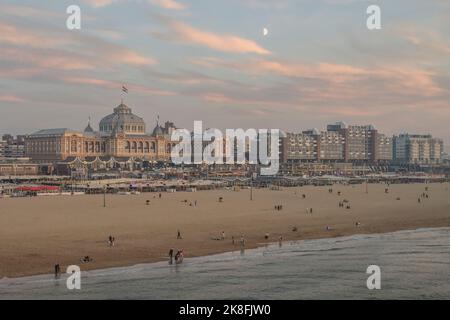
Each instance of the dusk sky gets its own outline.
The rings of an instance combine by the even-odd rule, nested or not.
[[[327,123],[341,121],[351,124],[372,124],[381,131],[390,134],[405,132],[433,134],[450,142],[450,0],[390,0],[386,1],[340,0],[191,0],[132,0],[10,1],[0,0],[0,133],[31,133],[39,129],[66,127],[82,131],[91,116],[94,128],[98,130],[98,121],[120,103],[122,84],[129,88],[124,102],[147,121],[147,131],[151,131],[159,114],[162,121],[171,120],[179,127],[192,128],[194,120],[204,120],[204,126],[222,128],[277,128],[297,132],[313,127],[324,129]],[[382,29],[371,31],[366,28],[366,7],[374,3],[381,7]],[[66,8],[72,4],[81,6],[81,30],[67,30],[66,25]],[[263,35],[263,28],[268,28],[268,35]]]

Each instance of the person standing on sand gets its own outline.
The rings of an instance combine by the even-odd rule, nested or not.
[[[182,239],[181,233],[180,230],[177,230],[177,239]]]
[[[58,279],[60,276],[60,266],[61,265],[57,264],[54,267],[54,273],[55,279]]]
[[[225,238],[225,233],[226,232],[222,231],[221,238],[223,240],[225,240],[226,236]]]
[[[240,243],[241,247],[245,247],[245,240],[244,235],[242,235],[240,241]]]
[[[173,262],[173,256],[174,250],[172,247],[169,251],[169,264],[172,264]]]

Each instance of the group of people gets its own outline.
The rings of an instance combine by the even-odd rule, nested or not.
[[[343,199],[345,200],[339,202],[339,207],[342,208],[351,209],[351,207],[348,200],[347,199]]]
[[[175,255],[174,254],[174,250],[172,247],[169,251],[169,264],[173,264],[173,260],[175,260],[175,263],[178,264],[182,263],[182,262],[184,258],[184,254],[182,249],[177,251]]]
[[[94,259],[89,256],[85,256],[81,258],[80,261],[80,262],[84,263],[88,263],[94,261],[92,260]]]
[[[275,205],[274,208],[276,211],[281,211],[283,208],[283,206],[281,205]]]

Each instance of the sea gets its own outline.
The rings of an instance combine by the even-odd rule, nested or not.
[[[166,262],[143,264],[133,266],[81,272],[81,289],[69,290],[66,285],[67,273],[57,280],[51,274],[12,279],[4,278],[0,280],[0,299],[190,299],[255,299],[450,299],[450,228],[437,228],[379,234],[349,236],[335,238],[267,244],[255,249],[185,259],[181,265],[170,265]],[[368,266],[379,266],[379,289],[367,286],[368,278],[373,275],[367,272]]]

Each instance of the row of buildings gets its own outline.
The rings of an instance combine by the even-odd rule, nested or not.
[[[100,121],[97,130],[93,129],[90,122],[82,132],[66,128],[46,129],[24,136],[13,137],[5,134],[0,143],[0,171],[14,173],[25,171],[29,173],[36,172],[51,174],[66,174],[86,176],[88,171],[107,171],[112,169],[129,171],[150,167],[155,163],[169,163],[171,159],[171,151],[177,142],[171,140],[171,134],[176,128],[172,122],[166,122],[162,127],[158,119],[154,128],[148,133],[147,126],[144,120],[133,113],[131,108],[122,103]],[[360,165],[436,165],[442,163],[444,151],[443,141],[430,135],[417,135],[403,134],[391,137],[381,133],[371,125],[348,125],[341,122],[328,125],[325,131],[313,129],[297,133],[283,132],[280,141],[280,161],[282,165],[327,165],[331,164]]]
[[[435,138],[430,135],[401,134],[397,136],[388,136],[380,132],[371,125],[347,125],[339,121],[338,123],[328,125],[326,131],[320,131],[316,129],[309,130],[298,133],[285,133],[281,141],[281,163],[321,162],[351,163],[360,164],[376,164],[421,165],[438,164],[442,163],[444,151],[443,139]]]
[[[26,135],[19,135],[15,137],[9,134],[4,134],[0,140],[0,160],[5,159],[16,159],[25,157],[25,141]]]

